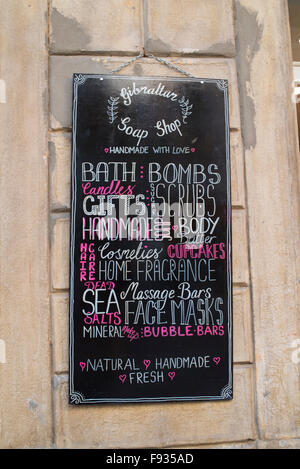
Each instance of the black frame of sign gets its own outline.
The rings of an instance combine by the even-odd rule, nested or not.
[[[198,78],[152,77],[77,73],[73,74],[72,145],[71,168],[71,213],[70,236],[70,285],[69,308],[69,404],[97,404],[163,402],[229,400],[233,399],[233,336],[232,313],[232,231],[231,184],[229,106],[228,95],[228,81],[224,79]],[[214,84],[224,93],[224,106],[226,157],[226,170],[227,218],[226,222],[227,231],[226,235],[227,243],[226,249],[227,255],[227,287],[228,299],[227,303],[228,313],[227,329],[228,337],[228,382],[220,391],[219,395],[179,396],[169,396],[147,397],[146,392],[144,397],[96,397],[85,397],[74,381],[74,352],[76,346],[74,340],[74,311],[75,307],[74,300],[74,260],[76,240],[76,232],[75,227],[77,204],[77,142],[77,124],[78,88],[84,84],[90,78],[103,80],[114,80],[118,79],[142,81],[153,80],[168,82],[196,82],[200,84]]]

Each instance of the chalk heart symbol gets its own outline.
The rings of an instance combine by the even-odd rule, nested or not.
[[[119,378],[122,383],[123,385],[127,377],[126,374],[122,374],[124,375],[119,375]]]
[[[79,364],[82,370],[83,372],[86,366],[86,363],[84,362],[80,362]]]
[[[109,152],[109,148],[105,148],[104,150],[106,154],[107,153]]]
[[[191,149],[191,152],[195,152],[195,148],[193,146]]]
[[[220,357],[214,357],[213,360],[217,366],[220,362],[221,360],[221,358]]]
[[[175,372],[173,371],[174,372],[169,372],[168,375],[170,377],[171,381],[173,380],[175,376]]]
[[[173,225],[172,228],[174,232],[177,231],[178,227],[178,225]]]
[[[151,362],[150,360],[149,360],[144,360],[143,362],[146,368],[147,370],[149,366],[150,366]]]

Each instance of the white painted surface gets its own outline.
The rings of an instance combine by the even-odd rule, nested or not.
[[[4,340],[2,339],[0,339],[0,363],[5,364],[6,362],[6,345]]]
[[[1,104],[5,104],[6,102],[6,85],[5,80],[1,79],[0,80],[0,102]]]

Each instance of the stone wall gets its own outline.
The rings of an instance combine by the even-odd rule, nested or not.
[[[185,448],[196,447],[231,448],[300,448],[300,408],[299,363],[291,358],[295,341],[300,338],[300,323],[297,296],[297,238],[299,231],[297,144],[295,110],[292,103],[292,71],[287,6],[284,0],[114,0],[9,0],[0,0],[0,78],[6,83],[5,102],[1,102],[1,128],[8,129],[1,138],[1,168],[0,203],[3,214],[1,228],[1,298],[0,339],[4,341],[6,352],[0,361],[0,390],[1,394],[0,447],[115,448]],[[72,73],[108,73],[144,49],[149,53],[164,57],[198,77],[225,78],[229,80],[233,223],[234,337],[234,400],[225,402],[173,403],[69,407],[67,398],[70,178],[70,161]],[[125,69],[126,75],[181,76],[152,59],[144,56]]]

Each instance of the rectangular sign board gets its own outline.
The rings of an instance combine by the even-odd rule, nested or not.
[[[228,104],[228,81],[215,79],[140,77],[76,74],[73,78],[73,107],[70,278],[70,404],[213,400],[232,399],[232,302],[230,170]]]

